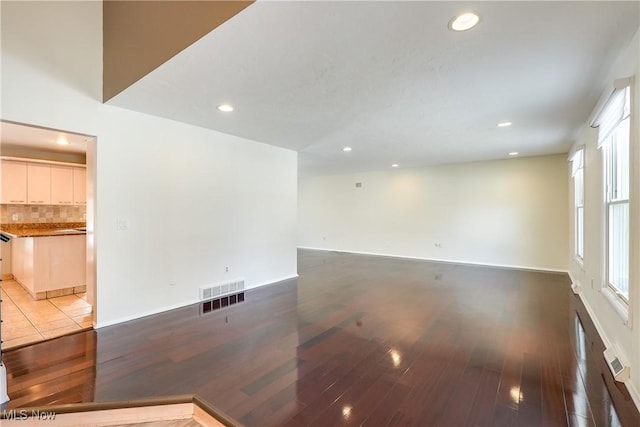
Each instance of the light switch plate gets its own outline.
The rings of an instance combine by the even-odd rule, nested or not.
[[[116,222],[116,229],[121,231],[124,230],[128,230],[129,228],[129,220],[127,219],[122,218],[118,218]]]

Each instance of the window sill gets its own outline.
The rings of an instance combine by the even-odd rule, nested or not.
[[[601,290],[602,294],[605,298],[612,306],[615,312],[620,316],[623,321],[625,325],[628,325],[629,313],[628,305],[624,303],[618,295],[612,290],[605,286]]]

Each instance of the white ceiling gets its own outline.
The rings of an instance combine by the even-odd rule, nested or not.
[[[310,1],[282,2],[263,1],[255,3],[111,100],[111,104],[200,126],[299,151],[301,174],[337,173],[387,169],[393,162],[408,167],[489,159],[506,158],[508,152],[517,151],[526,156],[567,152],[576,129],[586,120],[600,94],[606,73],[619,50],[627,44],[639,26],[639,1],[444,2],[378,2]],[[482,16],[479,26],[467,32],[455,33],[446,28],[449,20],[459,12],[475,9]],[[221,113],[215,107],[226,102],[236,107],[233,113]],[[496,128],[500,121],[514,122],[510,128]],[[344,145],[354,148],[349,154],[342,151]]]
[[[26,125],[5,121],[0,121],[0,152],[2,151],[2,147],[13,146],[25,147],[36,150],[63,153],[85,154],[86,150],[87,142],[94,138],[90,136],[46,128]],[[57,143],[61,139],[67,141],[68,145],[61,145]]]

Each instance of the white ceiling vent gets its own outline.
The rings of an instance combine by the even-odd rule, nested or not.
[[[630,374],[630,370],[629,366],[625,366],[620,360],[616,352],[613,348],[607,348],[604,352],[604,357],[613,375],[615,380],[619,382],[624,382],[629,378]]]

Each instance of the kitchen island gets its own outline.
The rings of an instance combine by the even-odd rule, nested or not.
[[[36,300],[86,292],[86,223],[50,223],[44,224],[35,223],[31,224],[9,224],[1,226],[0,231],[12,237],[11,244],[11,262],[13,278]]]

